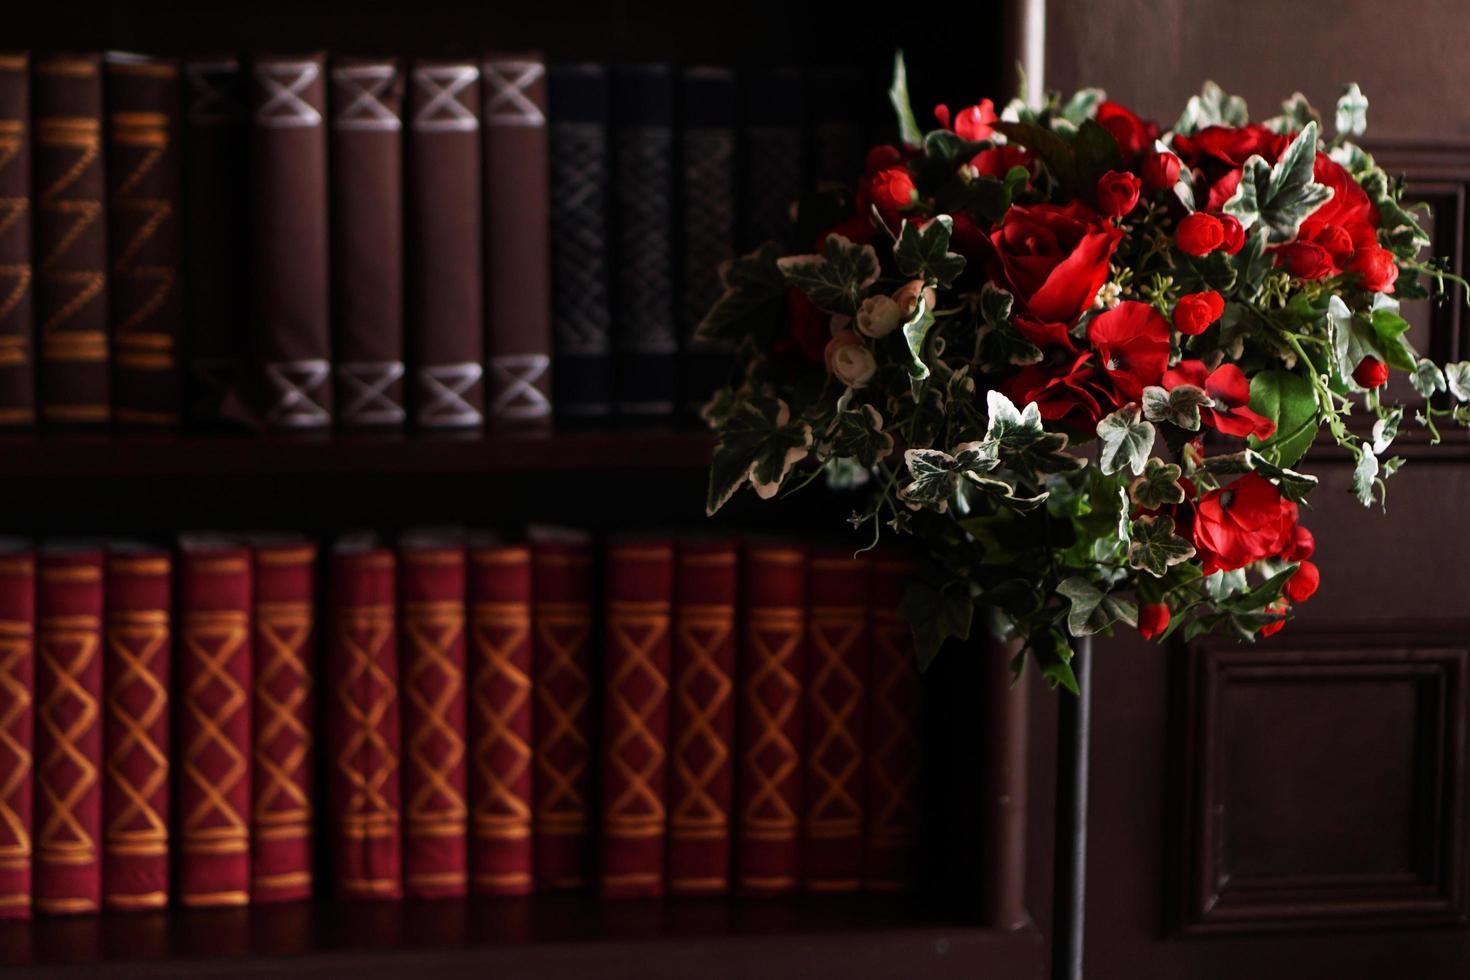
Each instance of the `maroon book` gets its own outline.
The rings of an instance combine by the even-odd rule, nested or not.
[[[107,555],[105,579],[104,729],[103,836],[102,892],[104,905],[117,910],[165,908],[169,900],[170,752],[172,632],[171,627],[172,559],[164,549],[118,546]]]
[[[29,427],[35,420],[34,344],[31,185],[31,121],[29,55],[18,52],[0,52],[0,428]]]
[[[8,542],[0,549],[0,775],[0,865],[0,918],[29,918],[32,906],[33,817],[35,640],[35,559],[28,545]]]
[[[524,895],[533,889],[532,814],[532,562],[528,546],[478,541],[470,550],[468,580],[470,689],[468,703],[471,889],[481,894]]]
[[[103,554],[99,548],[59,546],[43,548],[38,562],[36,599],[37,645],[35,692],[34,904],[37,912],[62,914],[98,911],[102,892],[101,870],[103,735]]]
[[[679,896],[724,894],[729,886],[734,770],[736,644],[735,628],[738,582],[738,550],[734,541],[681,541],[678,550],[675,580],[669,751],[669,830],[667,880],[670,892]]]
[[[399,550],[400,651],[404,753],[402,763],[404,810],[404,877],[406,894],[411,897],[457,896],[467,893],[468,845],[467,776],[465,742],[466,726],[465,637],[466,549],[451,536],[424,535],[405,538]]]
[[[921,760],[920,729],[921,684],[914,653],[912,630],[898,613],[904,590],[915,570],[912,562],[891,553],[873,560],[872,600],[870,608],[871,678],[866,727],[868,803],[863,862],[866,888],[871,891],[907,890],[915,885],[915,854],[918,826],[918,778]]]
[[[607,897],[658,896],[664,892],[664,854],[667,824],[667,771],[669,711],[669,686],[674,557],[672,540],[659,537],[627,538],[610,543],[606,563],[606,604],[603,667],[603,733],[601,779],[600,892]]]
[[[177,738],[176,823],[179,845],[174,854],[178,900],[187,907],[247,905],[250,897],[249,821],[251,810],[252,569],[249,549],[229,541],[205,537],[188,537],[181,541],[178,566]]]

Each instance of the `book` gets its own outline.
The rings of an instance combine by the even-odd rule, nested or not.
[[[916,848],[919,822],[918,779],[921,767],[920,716],[922,693],[911,629],[898,613],[906,584],[915,572],[914,564],[899,554],[882,554],[873,561],[870,610],[871,672],[866,726],[867,788],[868,805],[863,861],[866,888],[870,891],[895,891],[913,888],[916,878]]]
[[[250,195],[240,192],[250,181],[250,136],[246,72],[235,57],[215,56],[184,61],[183,160],[184,214],[185,337],[188,362],[185,381],[185,397],[189,422],[204,428],[222,424],[228,398],[241,387],[249,333],[251,209]]]
[[[33,893],[36,912],[70,914],[98,911],[101,899],[103,725],[102,721],[103,669],[102,636],[104,606],[102,549],[88,545],[56,543],[42,548],[37,561],[34,780],[34,846]]]
[[[402,133],[404,82],[400,62],[393,58],[334,58],[331,70],[331,191],[334,373],[337,414],[344,427],[401,427],[407,417],[404,395],[404,342],[403,138]]]
[[[172,633],[172,558],[167,550],[143,545],[118,544],[107,549],[103,589],[105,606],[103,667],[105,694],[103,709],[104,776],[103,781],[102,900],[107,908],[123,910],[164,908],[169,900],[170,756]]]
[[[534,837],[535,874],[538,891],[563,891],[587,885],[591,801],[593,677],[591,643],[593,620],[593,544],[589,535],[560,529],[532,528],[533,553]]]
[[[39,359],[36,379],[42,421],[67,426],[104,425],[110,418],[107,270],[108,256],[102,135],[103,94],[100,54],[86,53],[45,56],[35,59],[32,66],[35,312]]]
[[[178,700],[175,803],[178,846],[174,854],[178,901],[187,907],[242,906],[250,899],[250,823],[251,811],[252,571],[250,549],[232,540],[208,535],[185,535],[178,550],[176,694]]]
[[[107,119],[106,150],[108,184],[107,215],[111,262],[110,281],[113,419],[126,426],[175,427],[181,422],[182,384],[180,349],[183,338],[181,92],[178,60],[109,51],[104,64]]]
[[[607,70],[596,63],[553,64],[549,70],[548,94],[550,105],[550,198],[554,406],[559,417],[576,420],[607,417],[612,410],[612,337],[611,272],[608,251],[611,242],[610,145],[611,98]]]
[[[336,543],[331,560],[325,751],[331,814],[332,865],[338,897],[350,899],[389,899],[403,897],[400,789],[401,734],[396,606],[396,562],[394,553],[366,535],[351,535]]]
[[[823,893],[854,892],[861,887],[866,784],[864,766],[865,714],[869,660],[868,621],[869,561],[853,557],[851,548],[830,546],[813,549],[809,559],[807,591],[807,679],[805,687],[805,762],[801,857],[803,890]]]
[[[315,585],[317,550],[314,543],[283,535],[258,537],[252,540],[253,614],[253,659],[251,831],[251,895],[255,904],[310,898],[313,892],[312,822],[314,789],[311,763],[315,749]]]
[[[656,536],[619,537],[609,544],[606,559],[606,602],[603,665],[603,728],[601,786],[600,892],[607,897],[658,896],[664,892],[664,851],[666,842],[670,659],[674,560],[672,539]]]
[[[9,540],[0,543],[0,774],[0,883],[0,918],[25,918],[31,915],[34,824],[34,765],[36,568],[34,555],[28,543]]]
[[[804,139],[805,95],[802,73],[796,69],[772,68],[753,71],[745,79],[742,95],[742,165],[740,249],[744,253],[767,241],[788,242],[793,232],[792,208],[801,191],[805,167]]]
[[[409,116],[407,238],[413,409],[415,424],[425,428],[463,428],[479,426],[484,420],[484,351],[480,71],[474,62],[420,61],[412,65],[408,89]]]
[[[810,95],[811,119],[808,126],[809,140],[808,152],[814,182],[849,189],[863,170],[867,145],[868,110],[870,104],[868,78],[861,69],[853,66],[827,66],[809,71],[806,82]]]
[[[329,281],[325,55],[317,53],[299,56],[260,56],[252,63],[251,194],[253,233],[251,327],[260,365],[259,411],[267,427],[293,430],[329,428],[332,419],[331,352]]]
[[[728,891],[734,787],[736,642],[735,630],[739,573],[737,544],[732,540],[688,540],[679,542],[674,587],[673,630],[669,748],[669,816],[666,878],[671,895],[719,895]]]
[[[0,52],[0,428],[28,427],[35,422],[35,360],[32,251],[31,162],[32,157],[30,59],[25,52]]]
[[[747,545],[742,569],[743,625],[739,678],[737,790],[740,806],[736,843],[736,888],[742,896],[787,894],[796,890],[800,868],[799,826],[802,802],[804,752],[802,698],[805,678],[806,554],[799,544],[758,542]]]
[[[532,563],[530,547],[488,539],[473,541],[468,560],[469,669],[470,683],[468,706],[471,888],[479,894],[524,895],[533,890],[532,811],[532,756],[533,724],[532,685]]]
[[[543,55],[537,52],[489,54],[483,63],[484,129],[485,270],[488,298],[486,315],[490,416],[493,425],[547,425],[552,417],[551,388],[550,201],[547,117],[547,82]]]
[[[404,804],[403,860],[405,891],[409,897],[461,896],[467,892],[468,846],[465,647],[466,551],[458,534],[426,532],[407,535],[400,541],[398,563],[403,744],[402,789]]]

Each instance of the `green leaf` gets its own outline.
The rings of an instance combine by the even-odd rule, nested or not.
[[[1402,207],[1398,200],[1401,184],[1395,184],[1381,168],[1374,166],[1364,171],[1357,179],[1377,209],[1380,220],[1378,237],[1403,258],[1416,254],[1418,250],[1431,244],[1429,236],[1410,213]]]
[[[1109,171],[1122,169],[1123,163],[1121,151],[1116,140],[1108,130],[1093,119],[1087,119],[1080,124],[1072,144],[1077,177],[1081,190],[1088,194],[1102,175]]]
[[[1133,568],[1147,571],[1157,578],[1163,577],[1169,568],[1195,556],[1195,548],[1187,541],[1175,534],[1173,517],[1152,517],[1146,516],[1133,521],[1131,527],[1131,538],[1128,549],[1129,564]]]
[[[791,467],[807,455],[812,443],[812,433],[809,425],[799,420],[793,423],[786,403],[778,399],[767,398],[741,402],[730,414],[720,429],[720,439],[713,456],[707,500],[707,514],[712,515],[746,482],[750,482],[760,497],[767,499],[774,496]]]
[[[1078,184],[1076,158],[1072,148],[1063,137],[1043,126],[1027,122],[1001,122],[994,123],[992,127],[1005,135],[1009,141],[1016,143],[1034,152],[1042,161],[1054,177],[1064,185],[1075,188]]]
[[[894,68],[891,85],[888,93],[890,102],[896,113],[901,139],[905,144],[918,147],[922,144],[923,137],[913,111],[908,89],[905,63],[903,54],[900,49],[895,55]]]
[[[1331,197],[1331,189],[1313,180],[1313,168],[1317,145],[1317,126],[1315,122],[1306,125],[1274,166],[1258,156],[1253,156],[1243,165],[1241,183],[1223,209],[1238,218],[1246,229],[1259,222],[1268,228],[1268,241],[1277,245],[1294,239],[1302,221]]]
[[[1400,424],[1402,420],[1404,409],[1402,405],[1395,405],[1384,415],[1376,420],[1371,431],[1371,440],[1374,453],[1381,455],[1391,444],[1398,434]]]
[[[1447,390],[1457,401],[1464,402],[1470,401],[1470,361],[1451,362],[1444,366],[1443,373]]]
[[[984,323],[979,330],[980,341],[979,356],[981,369],[987,373],[998,374],[1008,373],[1010,368],[1024,366],[1041,362],[1044,356],[1040,348],[1020,334],[1009,320],[1003,320],[997,323]]]
[[[1070,607],[1067,618],[1068,631],[1075,637],[1096,634],[1121,621],[1130,626],[1137,626],[1137,608],[1133,604],[1101,591],[1086,578],[1079,576],[1072,576],[1062,581],[1057,588],[1058,594],[1070,601]]]
[[[1248,122],[1248,111],[1245,101],[1241,97],[1227,95],[1214,81],[1206,81],[1200,95],[1190,97],[1183,113],[1172,127],[1173,131],[1185,135],[1192,135],[1199,130],[1213,125],[1242,126]]]
[[[1186,494],[1180,481],[1182,470],[1179,465],[1165,462],[1157,457],[1151,457],[1148,461],[1143,474],[1135,478],[1129,486],[1129,495],[1132,501],[1142,507],[1151,510],[1170,505],[1183,503]]]
[[[909,623],[914,636],[918,666],[921,672],[927,670],[946,639],[953,638],[963,641],[969,638],[975,606],[969,595],[946,589],[939,589],[921,580],[910,581],[900,605],[900,613]]]
[[[909,377],[915,381],[921,381],[930,377],[930,369],[925,357],[928,336],[935,323],[935,317],[929,306],[925,293],[921,291],[912,316],[900,327],[910,356],[907,366]]]
[[[1366,115],[1368,107],[1368,101],[1361,91],[1357,83],[1353,82],[1348,84],[1336,105],[1335,122],[1335,131],[1341,137],[1361,137],[1366,129]]]
[[[923,145],[925,156],[950,173],[960,162],[966,162],[991,145],[988,141],[976,141],[966,140],[949,129],[930,130],[923,138]]]
[[[801,289],[816,306],[830,313],[854,316],[865,297],[867,288],[877,280],[880,269],[876,251],[871,244],[857,245],[840,235],[828,235],[822,254],[789,256],[778,259],[777,264],[787,285]]]
[[[1296,92],[1281,103],[1283,113],[1266,121],[1264,125],[1273,132],[1284,135],[1300,131],[1309,123],[1316,122],[1320,129],[1320,116],[1301,92]]]
[[[900,272],[907,276],[937,281],[940,286],[948,287],[964,268],[965,258],[948,250],[953,224],[952,218],[946,214],[933,218],[921,231],[913,221],[903,221],[894,254]]]
[[[1231,256],[1220,250],[1201,257],[1185,256],[1181,264],[1176,268],[1174,279],[1182,292],[1198,292],[1212,290],[1228,296],[1233,289],[1237,279],[1237,272]]]
[[[1319,426],[1316,395],[1312,383],[1298,374],[1279,368],[1257,374],[1250,382],[1250,409],[1276,423],[1276,431],[1269,439],[1261,440],[1253,436],[1248,438],[1248,444],[1270,462],[1278,466],[1292,466],[1310,448]]]
[[[777,243],[767,242],[751,253],[728,262],[721,267],[720,273],[724,291],[696,328],[696,337],[701,340],[715,342],[738,342],[775,324],[785,323],[784,309],[786,282],[776,262],[782,251]]]
[[[826,432],[826,441],[830,443],[832,455],[854,459],[864,468],[869,468],[888,456],[894,449],[893,435],[884,431],[884,420],[877,408],[871,405],[863,405],[858,410],[836,412]]]
[[[1398,370],[1413,371],[1416,367],[1416,355],[1404,337],[1411,325],[1397,313],[1397,302],[1389,299],[1390,306],[1381,306],[1372,310],[1370,316],[1370,323],[1377,339],[1376,347],[1383,355],[1383,360],[1390,366]]]
[[[1194,385],[1182,384],[1169,390],[1159,386],[1147,386],[1142,393],[1142,404],[1145,418],[1154,422],[1168,422],[1188,431],[1197,431],[1200,427],[1200,408],[1214,405],[1209,395],[1202,389]]]
[[[1126,468],[1136,475],[1142,474],[1154,442],[1155,430],[1152,424],[1143,419],[1138,404],[1129,404],[1105,417],[1099,423],[1096,431],[1101,441],[1100,466],[1104,474],[1112,474]]]
[[[1028,645],[1041,670],[1042,677],[1052,689],[1062,687],[1075,695],[1081,692],[1071,664],[1074,654],[1067,636],[1056,629],[1049,629],[1030,638]]]
[[[1074,125],[1081,125],[1083,121],[1095,118],[1097,108],[1107,98],[1104,89],[1093,87],[1078,90],[1060,109],[1061,117]]]
[[[1445,373],[1430,358],[1421,358],[1417,363],[1411,376],[1411,382],[1416,391],[1426,399],[1431,397],[1438,392],[1447,390],[1447,379]]]
[[[1379,461],[1369,447],[1363,447],[1363,451],[1355,467],[1351,482],[1351,490],[1360,502],[1366,507],[1373,503],[1375,481],[1379,470]]]
[[[1086,464],[1083,459],[1064,453],[1069,441],[1065,434],[1045,432],[1037,403],[1031,401],[1021,411],[1000,391],[992,390],[987,393],[988,422],[985,442],[993,445],[1000,460],[1017,472],[1035,476],[1078,469]]]
[[[1292,470],[1275,464],[1254,449],[1246,449],[1235,453],[1208,457],[1198,467],[1198,471],[1218,476],[1238,475],[1248,472],[1257,472],[1276,484],[1283,497],[1301,503],[1318,484],[1318,477]]]

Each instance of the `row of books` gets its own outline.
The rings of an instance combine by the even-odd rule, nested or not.
[[[607,897],[897,890],[911,886],[917,832],[920,686],[897,606],[908,564],[791,542],[619,535],[599,547],[586,533],[541,530],[524,543],[446,533],[406,533],[391,547],[368,533],[339,538],[321,563],[315,543],[291,536],[182,537],[177,548],[10,543],[0,556],[0,916],[281,902],[323,893],[356,900],[588,889]]]
[[[692,329],[719,293],[718,266],[741,247],[787,233],[790,207],[809,178],[848,179],[860,165],[866,120],[847,113],[862,74],[840,70],[734,72],[726,68],[546,63],[537,53],[500,54],[464,61],[308,56],[178,59],[113,53],[39,56],[0,53],[0,425],[167,426],[229,422],[277,428],[527,425],[553,417],[664,416],[701,401],[724,377],[726,357],[691,343]]]

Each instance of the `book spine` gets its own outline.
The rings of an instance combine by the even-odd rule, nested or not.
[[[330,341],[325,110],[325,55],[316,54],[302,57],[261,57],[252,65],[252,135],[253,275],[252,328],[261,362],[261,409],[267,426],[285,429],[320,429],[331,425]]]
[[[530,549],[524,546],[491,546],[472,549],[469,558],[468,586],[471,648],[469,712],[471,823],[471,886],[478,894],[529,895],[533,885],[532,818],[532,569]]]
[[[32,875],[34,826],[35,662],[36,573],[34,556],[27,550],[11,552],[0,558],[0,774],[0,872],[0,919],[30,917],[32,907]]]
[[[799,546],[760,544],[747,548],[742,569],[742,593],[745,605],[740,671],[738,791],[740,806],[736,861],[738,893],[748,896],[785,894],[796,890],[800,866],[798,830],[802,799],[803,739],[802,694],[805,676],[805,601],[806,555]]]
[[[37,650],[35,701],[35,808],[34,905],[37,912],[64,914],[98,911],[102,891],[101,866],[103,735],[102,715],[103,675],[102,634],[103,600],[103,557],[101,551],[82,551],[42,554],[38,563],[36,604]]]
[[[313,892],[311,829],[314,811],[311,760],[314,746],[315,608],[316,546],[306,542],[283,542],[257,546],[253,551],[254,641],[252,812],[251,827],[252,901],[263,903],[309,898]]]
[[[593,614],[592,548],[590,542],[537,542],[533,549],[534,777],[534,858],[538,890],[566,890],[585,887],[589,852],[589,823],[591,788],[592,663],[590,646]]]
[[[100,55],[85,54],[42,57],[33,63],[33,85],[35,221],[35,313],[39,343],[38,389],[42,421],[69,426],[104,425],[110,418],[106,219],[104,206],[105,184],[101,127],[103,100]]]
[[[743,91],[742,159],[744,175],[742,186],[741,251],[748,251],[767,241],[788,242],[793,234],[792,208],[801,191],[804,171],[803,132],[805,98],[801,72],[790,69],[765,69],[752,72]]]
[[[181,420],[182,380],[178,356],[183,333],[181,115],[179,66],[177,60],[109,54],[105,64],[107,110],[108,226],[111,255],[111,341],[113,353],[113,418],[129,426],[177,426]]]
[[[610,546],[607,558],[603,690],[604,694],[601,798],[602,810],[600,891],[606,897],[659,896],[664,892],[664,852],[666,839],[671,617],[674,560],[672,542],[666,539],[626,539]]]
[[[813,179],[818,182],[838,185],[844,189],[848,189],[863,170],[868,108],[870,104],[868,78],[862,70],[851,66],[819,68],[811,71],[807,78],[812,114],[809,132],[809,155]]]
[[[389,550],[334,554],[331,581],[332,596],[326,716],[330,796],[333,818],[333,865],[339,897],[350,899],[397,899],[403,894],[400,816],[400,768],[401,750],[396,620],[395,556]]]
[[[457,62],[418,62],[412,66],[408,96],[410,121],[408,184],[409,260],[414,420],[424,428],[467,428],[482,425],[484,408],[483,340],[481,120],[480,73],[477,64]]]
[[[598,64],[552,65],[549,78],[550,124],[550,198],[554,405],[559,416],[571,419],[603,418],[612,413],[610,250],[610,89],[606,69]]]
[[[184,63],[184,203],[185,345],[188,364],[185,395],[190,422],[206,427],[220,423],[226,400],[242,383],[250,303],[248,242],[251,238],[252,211],[248,195],[241,192],[248,185],[250,153],[245,74],[236,58],[192,58]]]
[[[870,891],[901,891],[915,886],[918,825],[918,778],[921,766],[920,717],[922,694],[911,629],[898,612],[905,587],[915,570],[912,563],[894,556],[883,556],[873,561],[870,615],[871,681],[866,724],[867,783],[868,811],[864,843],[865,888]]]
[[[666,64],[626,66],[618,70],[614,80],[615,144],[615,218],[614,333],[617,351],[614,373],[616,407],[620,414],[643,417],[671,415],[677,398],[675,366],[678,346],[674,257],[674,91],[672,71]]]
[[[837,547],[815,550],[809,561],[807,642],[808,676],[805,688],[805,756],[802,861],[802,886],[808,892],[832,893],[857,891],[862,885],[863,824],[866,787],[864,766],[865,702],[869,664],[868,617],[869,562],[852,556],[851,550]]]
[[[34,336],[31,188],[31,103],[29,55],[17,52],[0,52],[0,428],[30,427],[35,421]]]
[[[668,888],[674,895],[719,895],[728,891],[734,782],[735,697],[736,653],[735,628],[738,581],[738,554],[734,542],[682,542],[678,550],[675,590],[670,734]]]
[[[172,649],[171,609],[172,559],[165,550],[108,554],[104,587],[106,613],[104,664],[105,681],[102,893],[105,906],[122,910],[164,908],[169,898],[170,697]]]
[[[402,125],[404,82],[397,59],[336,59],[331,70],[331,125],[332,259],[336,405],[342,425],[353,427],[401,427],[406,419],[404,404],[404,314]]]
[[[246,905],[250,896],[249,818],[251,797],[252,581],[250,554],[246,548],[223,546],[183,550],[179,558],[178,595],[180,638],[177,672],[179,763],[176,796],[180,846],[175,856],[179,901],[186,907]]]
[[[402,707],[404,745],[403,794],[405,799],[404,872],[406,894],[412,897],[458,896],[467,893],[467,810],[465,640],[466,557],[463,547],[404,548],[399,557]]]
[[[681,278],[680,332],[683,348],[680,366],[681,404],[687,412],[695,413],[728,378],[733,353],[728,345],[694,339],[694,331],[723,291],[719,269],[735,255],[735,152],[737,116],[737,93],[734,74],[730,69],[699,67],[685,70],[682,81],[683,94],[680,202],[683,268]]]

